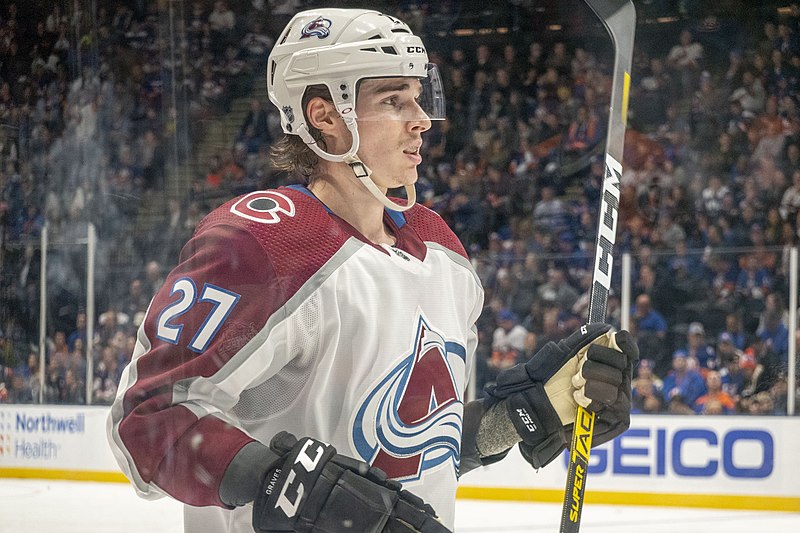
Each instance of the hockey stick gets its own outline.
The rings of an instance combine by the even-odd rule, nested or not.
[[[612,256],[618,217],[623,151],[636,16],[633,0],[586,0],[587,4],[602,21],[611,37],[614,48],[614,66],[605,155],[605,173],[602,189],[600,210],[598,214],[598,230],[595,261],[588,313],[588,323],[605,321],[608,296],[610,290],[613,261]],[[585,491],[588,466],[596,414],[578,405],[570,448],[569,463],[560,529],[560,533],[577,533],[579,530]]]

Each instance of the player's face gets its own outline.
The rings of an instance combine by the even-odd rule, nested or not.
[[[373,170],[372,179],[380,188],[392,188],[413,184],[417,179],[417,167],[421,162],[422,133],[431,128],[431,121],[418,103],[421,87],[419,81],[414,78],[386,78],[361,81],[359,89],[356,110],[358,117],[358,128],[360,140],[358,155],[365,164]]]

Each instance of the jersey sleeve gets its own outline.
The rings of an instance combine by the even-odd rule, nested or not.
[[[183,248],[180,261],[152,300],[138,334],[132,361],[123,373],[118,393],[109,417],[109,440],[118,462],[141,496],[156,497],[167,494],[187,504],[198,506],[225,506],[219,499],[219,484],[228,465],[240,449],[254,440],[228,415],[244,389],[285,363],[276,356],[282,347],[271,345],[265,332],[268,321],[285,300],[283,281],[277,276],[260,242],[244,229],[223,225],[202,228]],[[253,368],[252,359],[258,360],[260,368]],[[256,351],[260,352],[258,358],[249,357]]]

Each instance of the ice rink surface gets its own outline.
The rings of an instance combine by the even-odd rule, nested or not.
[[[0,533],[178,533],[183,531],[181,505],[169,499],[147,501],[137,497],[130,486],[117,483],[102,483],[0,479]],[[782,533],[800,532],[800,513],[684,509],[652,507],[586,505],[580,532],[593,533]],[[458,499],[456,529],[458,533],[491,533],[554,532],[558,530],[560,506],[553,504],[500,503]]]

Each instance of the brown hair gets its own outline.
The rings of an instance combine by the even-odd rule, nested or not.
[[[314,179],[314,172],[320,159],[298,135],[284,133],[280,139],[273,144],[270,150],[270,160],[275,169],[301,175],[309,185]],[[329,102],[333,103],[329,90],[325,85],[318,84],[307,87],[302,98],[302,108],[303,116],[307,119],[305,112],[308,102],[315,97],[320,97]],[[317,129],[307,123],[310,134],[317,142],[321,149],[327,150],[322,133]]]

